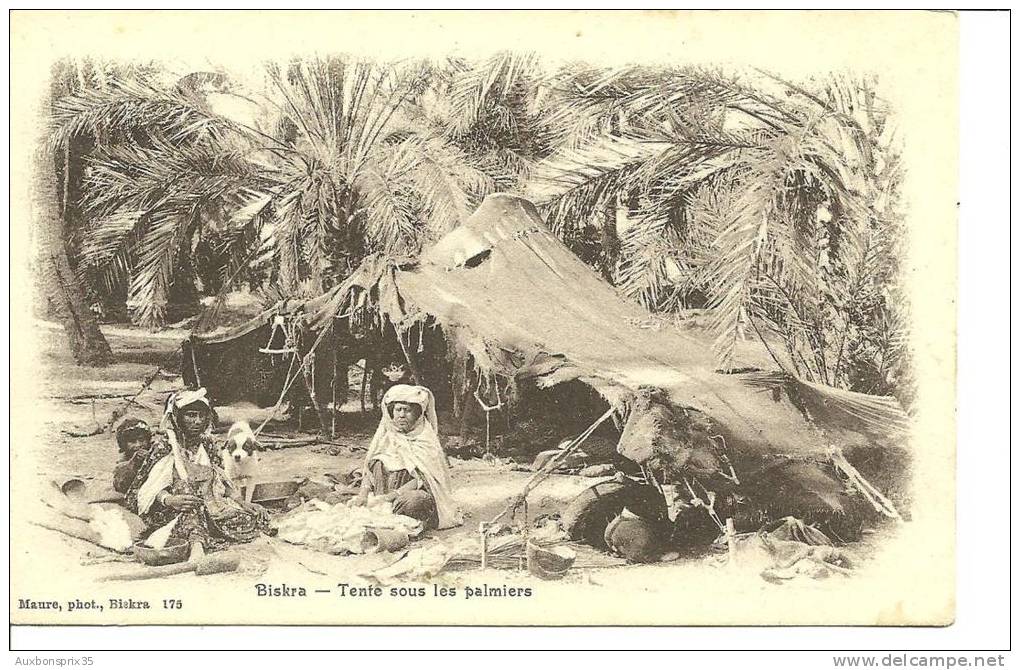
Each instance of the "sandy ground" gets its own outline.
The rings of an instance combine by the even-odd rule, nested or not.
[[[390,554],[343,557],[316,553],[268,537],[236,549],[243,556],[240,572],[207,576],[183,575],[142,582],[96,584],[102,576],[139,568],[135,563],[109,562],[110,552],[26,523],[44,513],[32,488],[41,483],[75,476],[86,480],[91,493],[108,489],[117,451],[111,434],[72,438],[64,432],[86,432],[98,422],[104,425],[123,399],[83,400],[86,395],[135,393],[157,365],[171,357],[185,333],[179,331],[150,334],[129,328],[105,328],[119,362],[105,369],[80,369],[71,363],[58,328],[39,327],[43,366],[37,417],[41,420],[40,436],[30,448],[12,442],[12,563],[13,567],[12,618],[17,622],[56,621],[65,623],[218,622],[311,623],[416,621],[440,623],[631,622],[658,623],[724,622],[808,622],[861,620],[844,606],[834,607],[831,590],[852,589],[853,578],[773,586],[760,578],[757,564],[724,568],[711,556],[690,557],[663,564],[633,566],[590,549],[580,551],[577,566],[561,581],[547,583],[522,570],[446,571],[427,585],[429,606],[403,597],[364,597],[353,610],[342,596],[340,584],[365,584],[357,575],[395,560]],[[418,546],[477,534],[477,524],[495,517],[531,475],[510,465],[453,459],[453,478],[457,496],[468,518],[464,527],[436,533],[418,542]],[[344,447],[334,456],[313,445],[267,452],[262,467],[276,479],[344,472],[360,464],[369,435],[364,427],[336,438]],[[531,518],[557,511],[594,480],[570,475],[553,475],[529,498]],[[181,385],[179,377],[160,375],[131,411],[156,424],[166,394]],[[471,608],[483,597],[467,598],[465,590],[483,585],[530,588],[532,597],[497,596],[503,606],[482,615]],[[257,584],[303,586],[309,593],[306,599],[257,597]],[[44,599],[50,597],[62,604],[60,613],[32,611],[19,607],[19,598]],[[112,596],[147,600],[155,610],[109,610]],[[765,616],[759,608],[791,597],[793,590],[810,604],[804,609],[779,608]],[[107,606],[70,611],[71,595]],[[185,600],[183,610],[166,609],[167,598]],[[458,593],[446,599],[431,591],[441,585]],[[220,409],[222,424],[244,412]],[[749,595],[754,608],[726,606],[739,598],[746,602]],[[319,606],[307,605],[318,588]],[[635,597],[641,606],[620,609]],[[861,555],[871,552],[865,545],[854,550]],[[677,599],[686,599],[681,609],[676,609]],[[437,599],[448,604],[435,610]]]

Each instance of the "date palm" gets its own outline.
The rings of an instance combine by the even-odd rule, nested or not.
[[[561,149],[535,169],[533,191],[546,208],[553,226],[560,232],[595,221],[607,209],[626,208],[630,225],[621,235],[621,251],[614,278],[622,290],[654,309],[711,306],[716,347],[722,367],[729,367],[737,340],[748,334],[764,341],[781,368],[811,381],[881,393],[890,391],[904,340],[893,295],[896,289],[895,247],[900,236],[895,208],[898,173],[888,114],[868,83],[835,77],[805,88],[761,72],[752,85],[735,76],[699,70],[634,68],[620,71],[584,70],[574,73],[561,88]],[[877,376],[866,382],[850,370],[866,358]]]
[[[524,187],[535,164],[550,154],[553,138],[547,122],[551,112],[550,78],[535,54],[503,51],[481,60],[450,59],[441,70],[435,86],[437,94],[428,107],[428,118],[452,142],[475,158],[493,178],[499,191],[514,191]]]
[[[86,209],[92,222],[83,232],[82,268],[103,274],[109,283],[126,282],[140,322],[151,326],[162,323],[170,287],[201,245],[215,237],[223,275],[260,272],[290,294],[302,288],[318,292],[340,280],[369,252],[414,253],[426,239],[441,234],[464,218],[491,187],[491,180],[460,150],[440,136],[411,123],[414,103],[427,87],[427,70],[418,64],[384,65],[333,58],[266,65],[264,85],[253,91],[239,90],[221,77],[201,77],[170,88],[147,82],[118,82],[112,91],[98,91],[64,100],[56,115],[54,137],[59,144],[84,131],[109,139],[90,156],[86,179]],[[246,112],[224,112],[215,104],[225,98],[241,102]]]

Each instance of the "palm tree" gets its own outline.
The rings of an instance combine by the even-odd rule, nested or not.
[[[496,188],[502,191],[520,190],[525,186],[536,163],[550,155],[553,141],[551,129],[545,121],[551,115],[548,76],[536,54],[502,51],[479,61],[451,58],[439,72],[435,88],[435,96],[429,100],[426,112],[427,120],[453,143],[473,157],[494,180]]]
[[[59,147],[44,141],[36,149],[34,159],[34,201],[37,207],[40,246],[36,250],[36,268],[45,286],[48,300],[63,323],[69,349],[76,364],[88,366],[104,366],[112,361],[112,352],[109,344],[99,327],[97,316],[91,308],[89,297],[80,285],[73,271],[73,259],[76,243],[74,232],[77,221],[77,188],[79,184],[81,143],[68,142]],[[69,92],[80,88],[88,75],[85,69],[67,61],[60,61],[53,68],[48,106]]]
[[[37,229],[40,233],[40,247],[37,251],[37,269],[45,284],[48,297],[63,325],[71,355],[78,365],[97,367],[105,366],[112,361],[112,350],[99,327],[98,322],[76,280],[68,256],[68,229],[58,205],[60,201],[57,188],[58,180],[51,153],[47,147],[40,147],[36,152],[35,164],[37,176],[33,198],[37,208]]]
[[[459,223],[492,187],[492,182],[459,148],[413,121],[415,105],[428,87],[429,69],[418,63],[387,65],[334,58],[266,65],[264,89],[252,91],[239,90],[221,77],[197,77],[169,89],[150,82],[117,82],[110,91],[95,91],[63,101],[56,119],[55,137],[61,142],[83,131],[112,139],[90,155],[86,179],[86,210],[92,222],[83,233],[82,265],[104,275],[111,284],[127,282],[141,324],[156,325],[164,320],[166,300],[179,268],[213,237],[218,240],[222,274],[232,277],[242,270],[261,272],[291,295],[300,290],[318,292],[343,279],[367,253],[414,254],[427,241]],[[224,112],[217,105],[226,99],[246,105],[246,113]]]
[[[553,122],[563,129],[562,148],[535,170],[533,190],[559,232],[593,222],[608,209],[626,208],[629,226],[621,235],[620,259],[613,276],[622,290],[652,308],[712,307],[716,347],[723,367],[730,366],[736,341],[747,332],[761,339],[783,369],[813,381],[840,386],[867,387],[850,372],[868,355],[885,380],[861,391],[888,392],[903,342],[895,298],[896,272],[893,249],[901,236],[895,205],[899,177],[888,115],[870,83],[837,77],[805,88],[761,72],[752,86],[736,76],[688,68],[670,69],[633,68],[608,72],[592,68],[571,73],[560,85],[561,112]]]
[[[453,142],[473,156],[494,179],[498,189],[506,191],[523,191],[528,188],[536,165],[550,157],[555,147],[564,145],[580,135],[572,125],[577,119],[564,113],[562,87],[569,87],[581,74],[591,70],[582,65],[570,64],[553,69],[545,66],[534,54],[503,51],[477,62],[453,58],[444,69],[440,94],[430,105],[434,124]],[[581,258],[601,271],[607,280],[613,281],[612,271],[620,252],[615,209],[607,205],[598,226],[568,226],[559,230],[567,245]]]

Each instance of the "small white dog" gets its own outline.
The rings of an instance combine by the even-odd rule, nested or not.
[[[227,438],[221,451],[221,457],[225,474],[233,483],[238,493],[246,502],[250,502],[255,486],[261,479],[261,460],[260,453],[263,449],[247,421],[238,421],[231,426],[227,434]]]

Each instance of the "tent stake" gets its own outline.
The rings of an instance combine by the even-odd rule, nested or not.
[[[736,547],[735,536],[736,536],[734,523],[732,517],[727,517],[725,524],[725,529],[727,541],[728,553],[728,563],[731,567],[736,565]]]
[[[481,563],[480,568],[483,570],[487,569],[487,562],[488,538],[487,534],[488,528],[488,524],[484,522],[480,522],[478,527],[479,529],[481,549]]]

